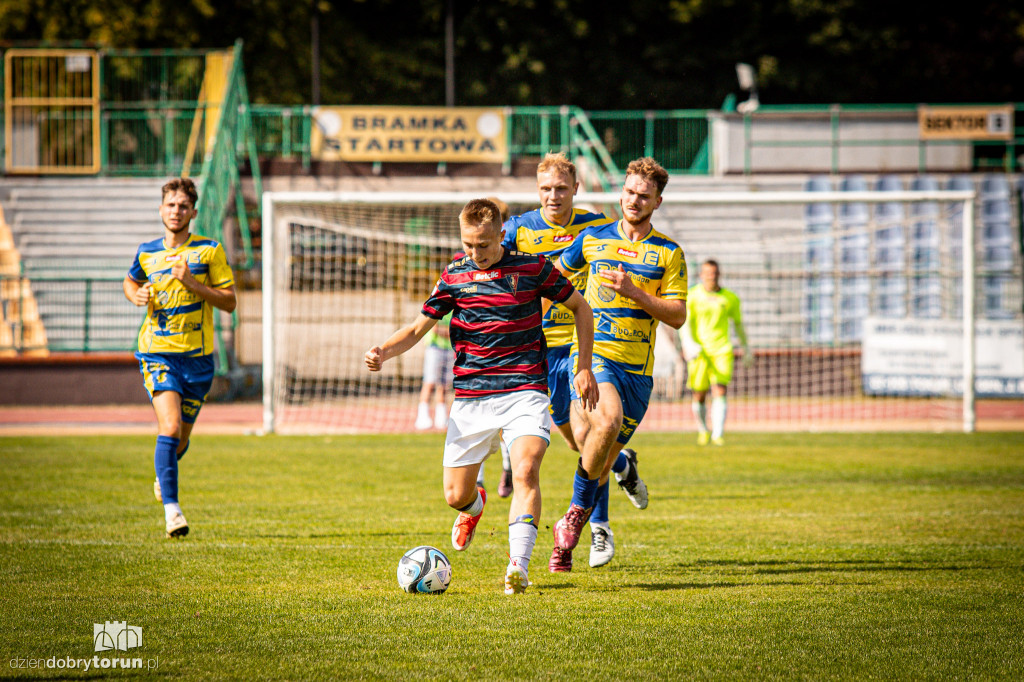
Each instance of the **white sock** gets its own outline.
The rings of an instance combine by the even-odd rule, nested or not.
[[[446,403],[438,403],[435,407],[434,422],[435,428],[441,429],[447,427],[448,419],[448,411]]]
[[[466,513],[471,516],[475,516],[481,513],[484,506],[484,501],[477,489],[475,500],[466,508],[460,509],[460,511]]]
[[[502,439],[500,442],[500,450],[502,458],[502,465],[504,470],[510,471],[511,469],[510,455],[507,446]]]
[[[418,406],[417,421],[425,421],[430,419],[429,411],[429,407],[428,403],[424,402],[420,402]]]
[[[723,435],[727,412],[727,401],[725,396],[714,398],[712,406],[712,438],[719,438]]]
[[[182,513],[182,511],[179,503],[168,503],[164,505],[165,511],[165,522],[170,522],[173,517],[177,514]]]
[[[704,432],[708,431],[706,420],[706,403],[695,401],[691,403],[692,411],[696,419],[699,431]]]
[[[518,566],[528,571],[529,563],[539,530],[531,523],[518,521],[509,525],[509,554],[512,561]]]
[[[477,485],[485,488],[484,481],[484,477],[485,463],[481,462],[477,478]]]

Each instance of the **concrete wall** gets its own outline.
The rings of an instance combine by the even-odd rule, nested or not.
[[[923,158],[926,172],[971,172],[973,159],[972,147],[970,142],[923,142],[919,140],[916,112],[894,112],[889,114],[860,115],[843,112],[835,132],[828,114],[795,114],[755,113],[750,119],[749,165],[752,173],[831,173],[835,163],[840,173],[865,173],[918,172]],[[745,116],[738,114],[719,114],[712,121],[714,173],[718,175],[744,173],[747,165],[747,134]],[[833,147],[833,139],[839,140],[839,146]]]

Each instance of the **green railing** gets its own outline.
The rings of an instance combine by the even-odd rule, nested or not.
[[[623,168],[632,160],[641,156],[655,157],[671,174],[687,174],[706,175],[709,170],[709,155],[710,131],[707,110],[673,110],[669,111],[591,111],[586,114],[605,148],[618,167]]]
[[[200,103],[208,107],[217,106],[220,110],[212,146],[204,156],[201,167],[195,232],[224,242],[223,226],[230,200],[234,198],[244,261],[232,265],[238,269],[247,270],[253,268],[254,260],[248,214],[241,185],[239,166],[249,160],[258,207],[262,193],[261,179],[242,61],[241,40],[236,44],[226,90],[220,103]],[[184,164],[182,175],[188,174],[189,164]]]
[[[194,232],[225,242],[224,221],[229,209],[229,203],[233,196],[244,261],[231,264],[235,270],[250,270],[255,264],[249,220],[242,188],[239,166],[248,159],[255,191],[257,207],[261,205],[262,185],[242,59],[242,43],[240,39],[235,46],[226,88],[219,106],[219,113],[212,145],[203,158],[199,187],[199,198]],[[220,314],[216,316],[218,375],[230,374],[237,366],[227,340],[225,331],[219,323]],[[236,330],[238,322],[236,313],[231,313],[231,327]],[[188,175],[188,164],[183,168],[182,175]],[[202,101],[201,106],[212,106]]]
[[[251,104],[250,113],[256,145],[257,154],[262,157],[274,157],[289,160],[300,159],[304,169],[310,168],[311,158],[310,138],[312,121],[311,107],[307,105],[293,106],[284,106]]]
[[[85,273],[79,268],[58,272],[52,270],[45,272],[23,271],[21,275],[0,275],[0,287],[13,287],[17,293],[8,301],[3,322],[10,332],[10,345],[0,341],[0,352],[12,349],[19,352],[41,351],[62,352],[134,351],[140,320],[140,310],[125,301],[122,286],[123,275]],[[45,330],[45,346],[42,337],[27,331],[35,326]]]
[[[197,111],[209,50],[106,50],[101,52],[100,66],[101,86],[101,172],[106,175],[131,176],[166,176],[176,174],[186,161],[190,133]],[[202,162],[204,151],[201,140],[188,161],[196,165]]]

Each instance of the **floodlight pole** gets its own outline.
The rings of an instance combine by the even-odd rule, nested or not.
[[[445,84],[445,100],[447,108],[455,106],[454,41],[454,0],[447,0],[446,6],[445,29],[445,71],[446,75]]]
[[[320,12],[318,4],[318,0],[312,0],[311,27],[311,101],[314,106],[320,105],[321,91],[320,54]]]

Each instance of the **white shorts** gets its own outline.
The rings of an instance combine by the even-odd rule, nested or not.
[[[423,383],[451,385],[453,380],[453,373],[454,351],[428,345],[424,350],[423,375]]]
[[[509,447],[515,439],[524,436],[537,436],[550,443],[549,399],[546,394],[528,389],[479,399],[456,399],[451,408],[442,466],[448,468],[468,466],[482,462],[499,447],[499,437]]]

